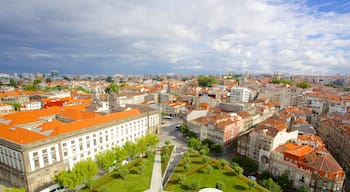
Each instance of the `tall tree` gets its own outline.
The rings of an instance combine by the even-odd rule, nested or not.
[[[95,157],[98,165],[102,168],[102,169],[107,170],[114,165],[114,163],[116,160],[116,152],[115,154],[114,150],[107,150],[105,151],[99,152]]]
[[[201,149],[201,145],[202,145],[201,141],[195,138],[190,138],[188,141],[188,146],[193,149],[199,151]]]
[[[122,162],[122,161],[126,160],[127,156],[128,158],[128,153],[124,147],[117,147],[114,149],[116,158],[118,164],[121,164]]]
[[[262,180],[260,184],[267,189],[272,192],[281,192],[283,191],[281,187],[270,178],[266,180]]]
[[[88,184],[88,182],[94,178],[98,172],[98,167],[96,163],[97,162],[92,161],[91,157],[87,159],[76,163],[72,171],[79,179],[80,177],[80,183]]]
[[[233,164],[232,162],[232,167],[235,172],[240,175],[241,174],[243,174],[244,170],[243,168],[238,165],[238,164],[234,162]]]
[[[8,86],[16,87],[17,86],[17,82],[13,79],[10,79]]]

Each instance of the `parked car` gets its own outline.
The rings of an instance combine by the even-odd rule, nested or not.
[[[177,126],[176,124],[176,129],[178,129],[182,126],[179,124]]]

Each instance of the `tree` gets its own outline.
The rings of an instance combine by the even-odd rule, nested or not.
[[[199,151],[201,149],[201,145],[202,145],[201,141],[195,138],[190,138],[188,141],[188,146],[193,149]]]
[[[113,83],[109,83],[111,84],[105,89],[105,91],[107,94],[112,93],[118,93],[119,89],[119,85],[116,84],[112,82]]]
[[[182,174],[178,176],[178,180],[177,180],[180,185],[184,185],[185,181],[185,177],[186,179],[185,175],[182,175]]]
[[[117,147],[119,146],[115,147],[114,152],[115,150],[115,155],[117,163],[119,164],[124,160],[127,158],[128,154],[128,152],[123,148],[125,147]]]
[[[19,111],[21,106],[19,103],[13,103],[12,106],[15,111]]]
[[[238,155],[235,155],[232,160],[232,162],[236,162],[237,163],[243,168],[246,175],[250,175],[255,174],[258,170],[258,163],[254,160],[247,157],[243,157]]]
[[[204,163],[207,163],[209,161],[209,157],[206,155],[201,155],[202,159],[203,164]]]
[[[124,148],[127,152],[129,158],[134,159],[139,153],[139,149],[138,149],[136,144],[129,141],[127,141],[124,146]]]
[[[300,82],[302,83],[298,83],[297,86],[300,88],[305,89],[311,87],[309,86],[311,85],[306,82]]]
[[[17,82],[15,80],[11,78],[9,82],[8,86],[16,87],[17,86]]]
[[[210,87],[214,84],[217,84],[217,80],[213,77],[207,77],[203,75],[201,75],[197,77],[198,85],[202,87]]]
[[[108,150],[100,152],[95,156],[97,163],[102,169],[107,170],[111,167],[112,167],[116,159],[116,153],[112,150]]]
[[[307,187],[303,186],[301,187],[296,191],[299,192],[310,192],[310,191]]]
[[[199,188],[200,184],[199,180],[195,179],[197,180],[192,180],[192,182],[190,184],[190,188],[193,190],[197,190]]]
[[[25,192],[25,189],[23,188],[5,188],[4,192]]]
[[[276,183],[270,178],[266,180],[262,180],[260,184],[267,189],[272,192],[281,192],[283,191],[280,186]]]
[[[187,172],[190,170],[190,163],[185,161],[184,166],[184,171]]]
[[[277,177],[276,180],[278,184],[282,189],[282,190],[287,192],[289,191],[293,191],[293,182],[291,180],[290,181],[288,176],[286,173],[282,175]]]
[[[208,146],[206,145],[202,145],[201,150],[200,148],[200,153],[201,155],[205,155],[209,154],[210,150]]]
[[[113,78],[110,76],[109,76],[105,79],[107,80],[105,81],[110,83],[114,82]]]
[[[209,163],[206,167],[206,170],[209,175],[212,171],[213,169],[213,168]]]
[[[58,174],[54,176],[54,182],[60,186],[65,186],[63,187],[70,189],[68,190],[73,190],[77,185],[81,183],[80,178],[77,177],[74,172],[70,171],[64,171],[66,170],[59,172]]]
[[[214,144],[210,147],[213,152],[218,155],[219,154],[223,153],[223,149],[222,149],[221,145],[217,144]]]
[[[91,180],[95,177],[98,172],[98,167],[96,162],[94,162],[91,158],[87,158],[89,159],[83,160],[75,164],[73,169],[72,171],[79,181],[78,184],[83,183],[86,185],[88,184],[90,180]]]
[[[155,134],[148,134],[145,136],[146,142],[147,140],[147,144],[149,147],[153,147],[157,145],[159,141],[159,137]]]
[[[169,146],[171,142],[170,140],[166,140],[165,143],[166,146]]]
[[[225,184],[221,181],[217,181],[215,186],[217,190],[218,189],[223,190],[225,186]]]
[[[220,159],[220,163],[222,170],[229,164],[228,161],[222,158]]]
[[[250,189],[254,188],[257,184],[255,180],[251,179],[249,179],[248,182],[249,189]]]
[[[127,168],[123,167],[119,169],[121,170],[119,172],[122,179],[125,179],[127,175],[129,172],[129,170]]]
[[[187,126],[183,124],[183,125],[180,126],[179,131],[184,134],[188,131],[188,127]]]
[[[234,162],[233,164],[232,162],[232,167],[235,172],[240,175],[243,174],[244,170],[243,168],[238,165],[238,164]]]

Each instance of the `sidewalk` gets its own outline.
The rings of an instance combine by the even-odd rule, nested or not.
[[[162,180],[161,163],[161,158],[160,151],[157,151],[155,156],[152,175],[151,181],[151,185],[150,189],[149,189],[144,192],[162,192]]]

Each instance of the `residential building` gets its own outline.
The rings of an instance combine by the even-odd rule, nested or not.
[[[331,114],[325,115],[325,114],[318,117],[317,123],[315,127],[318,134],[320,135],[328,149],[337,160],[347,173],[350,171],[350,150],[343,150],[350,148],[350,115],[341,115]]]
[[[201,140],[208,139],[221,146],[225,147],[229,146],[232,142],[239,134],[242,130],[242,118],[236,114],[212,114],[212,115],[200,117],[188,122],[189,130],[194,132],[198,135]]]
[[[325,148],[320,137],[312,135],[303,135],[286,143],[281,145],[271,152],[269,171],[275,177],[283,174],[287,174],[289,178],[293,183],[293,188],[297,189],[304,186],[312,191],[342,191],[343,182],[345,178],[345,174],[342,168],[329,152]]]
[[[238,140],[237,151],[240,154],[248,157],[258,162],[259,164],[259,171],[261,172],[267,170],[269,165],[269,160],[270,152],[276,148],[280,145],[283,144],[292,139],[296,139],[298,135],[298,131],[287,132],[287,124],[278,117],[275,116],[268,119],[261,123],[246,136],[243,137]]]
[[[231,89],[230,96],[230,102],[234,103],[241,102],[248,102],[250,97],[250,90],[248,88],[244,87],[235,87]]]

